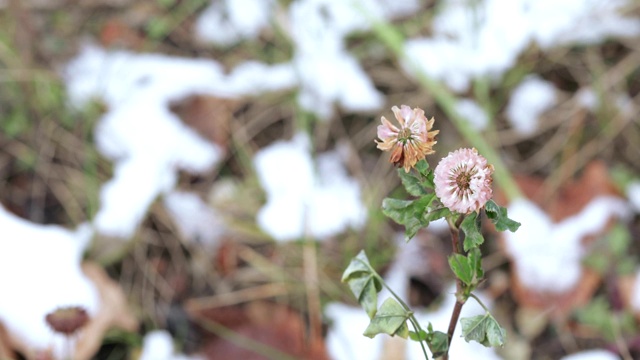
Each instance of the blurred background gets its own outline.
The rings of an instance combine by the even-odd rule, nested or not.
[[[420,320],[444,332],[453,306],[453,279],[446,260],[451,251],[446,224],[434,222],[407,244],[403,228],[380,213],[384,197],[408,198],[387,155],[377,150],[374,141],[381,116],[392,119],[391,106],[422,107],[440,132],[430,166],[459,147],[475,147],[495,166],[494,197],[522,227],[514,234],[499,234],[487,226],[483,249],[486,278],[480,294],[509,336],[503,349],[488,349],[454,336],[453,359],[640,359],[640,282],[637,286],[640,227],[640,3],[636,0],[292,0],[5,0],[0,2],[0,283],[4,286],[0,299],[0,357],[39,359],[423,359],[418,343],[390,338],[361,336],[369,320],[340,278],[351,258],[364,248],[372,264],[416,311]],[[72,336],[56,333],[45,320],[46,314],[70,305],[86,309],[90,320]],[[468,313],[483,311],[469,303]]]

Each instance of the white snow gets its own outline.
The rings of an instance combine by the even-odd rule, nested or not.
[[[258,224],[267,234],[280,241],[293,240],[308,236],[319,239],[324,239],[345,230],[349,227],[358,228],[364,223],[366,211],[360,197],[360,189],[358,183],[347,175],[337,152],[330,152],[319,155],[315,164],[310,153],[309,140],[306,135],[298,134],[290,141],[279,141],[259,151],[254,158],[254,163],[259,180],[267,195],[267,202],[259,211],[257,217]]]
[[[354,57],[346,51],[344,37],[352,31],[365,29],[368,23],[361,10],[357,8],[354,2],[348,1],[314,0],[301,0],[290,5],[289,14],[291,27],[290,32],[295,48],[293,63],[300,81],[298,100],[302,108],[314,113],[321,119],[326,119],[333,115],[333,107],[334,101],[349,111],[365,111],[379,109],[383,103],[383,97],[375,88]]]
[[[58,357],[64,356],[65,352],[66,338],[53,332],[45,322],[45,316],[60,307],[73,306],[81,306],[91,315],[97,312],[99,304],[99,296],[94,286],[82,272],[80,266],[82,255],[92,236],[91,228],[87,224],[83,224],[73,231],[54,225],[42,225],[31,223],[12,214],[0,205],[0,228],[2,232],[0,243],[0,282],[3,290],[0,302],[0,320],[10,333],[34,349],[44,350],[51,346]]]
[[[627,198],[628,198],[631,205],[635,212],[640,213],[640,181],[636,181],[631,183],[627,186],[626,191]]]
[[[159,330],[155,330],[146,334],[144,338],[142,351],[139,357],[139,360],[198,360],[204,358],[197,356],[187,356],[183,354],[177,354],[175,350],[172,337],[167,331]]]
[[[521,227],[514,233],[508,231],[504,232],[504,237],[507,251],[512,258],[520,280],[526,288],[554,293],[561,293],[569,290],[576,285],[582,275],[581,260],[586,250],[581,244],[581,240],[584,236],[597,233],[602,230],[611,216],[623,218],[629,215],[629,209],[627,203],[620,198],[602,196],[594,199],[579,213],[565,219],[558,223],[553,223],[543,211],[530,201],[522,199],[512,202],[508,208],[509,217],[522,223]]]
[[[169,111],[169,103],[194,94],[205,94],[223,97],[231,97],[290,88],[295,80],[292,67],[284,65],[271,66],[254,62],[241,64],[226,76],[215,61],[179,58],[155,54],[136,54],[124,51],[109,52],[91,45],[86,45],[75,59],[69,63],[64,72],[67,88],[72,104],[80,106],[93,98],[102,98],[109,106],[108,112],[100,119],[95,131],[95,140],[99,151],[106,157],[114,162],[114,176],[102,187],[100,195],[101,204],[93,224],[101,234],[122,238],[130,238],[145,215],[149,206],[160,194],[167,193],[175,187],[179,170],[197,173],[208,171],[222,159],[223,150],[203,138],[193,130],[182,123],[176,115]]]
[[[533,135],[538,127],[538,119],[544,112],[554,106],[556,102],[555,88],[552,83],[546,81],[536,76],[529,76],[513,90],[510,100],[506,109],[506,114],[514,129],[519,133],[525,135]]]
[[[486,112],[480,107],[478,103],[473,100],[464,98],[463,99],[459,99],[456,105],[456,110],[458,114],[467,120],[471,126],[473,128],[478,131],[481,131],[485,129],[489,122]]]
[[[593,90],[588,87],[583,87],[576,92],[575,97],[578,104],[583,107],[590,110],[594,110],[597,108],[599,101],[597,96]]]
[[[637,311],[640,311],[640,270],[636,272],[635,280],[631,294],[630,298],[630,302],[633,309]]]
[[[326,316],[332,321],[325,342],[327,350],[331,359],[336,360],[375,360],[379,359],[382,352],[384,336],[377,336],[371,339],[362,335],[369,323],[369,319],[365,311],[360,307],[356,307],[334,302],[327,304],[324,311]]]
[[[224,232],[224,224],[221,218],[217,212],[203,201],[197,194],[183,191],[172,191],[164,196],[163,202],[165,206],[172,218],[179,232],[184,239],[200,243],[207,246],[215,247],[220,237]]]
[[[595,350],[590,350],[577,353],[563,357],[561,360],[618,360],[619,358],[618,356],[608,351],[604,350],[597,349]]]
[[[316,115],[320,119],[329,119],[334,113],[334,104],[340,105],[344,110],[357,112],[377,110],[383,105],[383,97],[376,89],[357,61],[346,49],[345,37],[353,32],[369,30],[370,24],[368,17],[389,19],[393,17],[411,15],[421,6],[417,0],[398,2],[387,0],[303,0],[292,2],[286,12],[277,10],[273,0],[225,0],[220,2],[214,1],[196,20],[195,29],[196,37],[200,40],[222,45],[229,45],[245,39],[255,38],[261,30],[269,26],[273,22],[278,22],[288,33],[294,45],[294,56],[291,62],[279,65],[288,67],[292,66],[295,70],[298,89],[298,102],[302,108]]]
[[[210,5],[200,14],[195,23],[195,35],[199,40],[225,46],[232,45],[245,39],[253,39],[257,37],[262,29],[266,28],[269,24],[274,5],[274,0],[224,0],[222,1],[212,1]]]
[[[409,39],[406,43],[405,48],[414,65],[432,77],[442,81],[455,92],[463,92],[467,90],[472,79],[476,77],[499,77],[507,70],[515,65],[518,57],[533,41],[545,49],[569,43],[592,43],[602,41],[608,37],[623,36],[627,37],[640,35],[640,21],[636,18],[625,18],[619,10],[630,2],[623,0],[566,0],[562,1],[550,0],[492,0],[476,1],[450,0],[442,3],[432,25],[433,37]],[[407,69],[411,74],[414,69],[407,63]]]

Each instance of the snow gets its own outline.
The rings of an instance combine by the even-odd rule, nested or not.
[[[467,120],[473,129],[480,131],[485,129],[489,122],[486,112],[473,100],[469,99],[459,99],[456,105],[456,110],[458,114]]]
[[[634,283],[630,298],[630,302],[633,309],[637,311],[640,311],[640,271],[637,271],[636,274]]]
[[[536,132],[539,117],[547,110],[553,107],[556,102],[555,87],[550,83],[536,76],[529,76],[513,90],[510,101],[506,109],[506,114],[514,129],[519,133],[525,135],[532,135]]]
[[[100,153],[114,162],[114,177],[101,187],[100,198],[101,202],[94,224],[100,234],[119,238],[130,239],[144,217],[148,208],[158,196],[169,192],[175,187],[179,171],[202,173],[212,169],[222,158],[224,150],[209,142],[181,122],[179,118],[169,110],[170,103],[193,94],[205,94],[223,97],[232,97],[290,88],[293,84],[293,68],[283,65],[271,66],[254,62],[242,63],[227,75],[224,74],[220,65],[210,60],[180,58],[154,54],[137,54],[125,51],[107,51],[92,45],[85,45],[79,55],[68,64],[64,72],[71,103],[78,107],[94,98],[102,98],[108,105],[108,112],[102,116],[95,130],[95,142]]]
[[[434,78],[443,82],[455,92],[465,92],[473,78],[486,76],[496,78],[515,65],[519,55],[534,41],[544,49],[571,43],[596,43],[610,37],[621,36],[628,37],[640,35],[640,23],[637,18],[625,18],[619,10],[630,2],[623,0],[563,0],[490,0],[478,1],[450,0],[443,3],[433,21],[433,37],[409,39],[404,46],[411,61],[404,63],[408,72],[414,73],[414,66]]]
[[[195,35],[200,41],[212,43],[225,46],[232,45],[246,39],[254,39],[259,35],[260,31],[268,26],[270,21],[274,5],[274,0],[225,0],[221,1],[212,1],[210,5],[200,14],[195,23]]]
[[[311,155],[308,136],[299,133],[290,141],[279,141],[259,151],[254,158],[254,163],[259,180],[267,195],[267,202],[257,213],[257,223],[264,231],[275,239],[281,241],[293,240],[308,236],[319,239],[323,239],[337,234],[350,227],[358,228],[364,223],[366,210],[360,198],[360,188],[357,182],[349,177],[343,167],[339,153],[335,151],[318,155],[315,164]]]
[[[172,337],[167,331],[159,330],[155,330],[146,334],[144,338],[142,351],[138,360],[197,360],[203,358],[196,356],[188,356],[181,354],[176,354],[175,351]]]
[[[577,103],[581,106],[585,108],[593,111],[593,110],[597,109],[599,101],[597,96],[591,88],[587,87],[583,87],[576,92],[575,96]]]
[[[294,67],[298,89],[298,101],[301,107],[323,120],[329,119],[334,113],[334,105],[337,104],[347,111],[362,112],[377,110],[383,105],[383,96],[375,88],[372,82],[357,61],[346,49],[345,37],[354,32],[367,30],[371,27],[368,17],[392,19],[391,18],[410,15],[419,9],[420,3],[416,0],[399,2],[387,0],[301,0],[292,3],[286,11],[278,11],[273,1],[249,0],[232,1],[227,0],[220,2],[212,1],[210,6],[197,18],[195,25],[196,36],[199,40],[221,45],[230,45],[245,39],[255,38],[261,30],[276,22],[287,32],[295,46],[292,62],[279,65]]]
[[[621,199],[613,197],[602,196],[594,199],[579,213],[565,219],[558,223],[552,223],[551,219],[539,208],[530,201],[522,199],[512,202],[508,208],[509,217],[522,223],[521,227],[514,233],[508,231],[503,233],[507,251],[511,256],[520,280],[527,288],[554,293],[561,293],[572,289],[578,282],[582,274],[581,260],[586,251],[581,244],[581,240],[584,236],[597,233],[603,229],[611,216],[623,218],[629,215],[629,209],[627,203]]]
[[[608,351],[604,350],[597,349],[595,350],[590,350],[577,353],[561,358],[561,360],[618,360],[619,358],[618,356]]]
[[[300,81],[298,100],[302,108],[315,114],[321,119],[327,119],[333,115],[333,103],[336,102],[348,111],[366,111],[379,109],[383,103],[383,98],[353,56],[346,51],[344,38],[349,32],[365,29],[368,24],[362,13],[351,1],[313,0],[301,0],[290,5],[289,12],[291,27],[290,32],[295,48],[293,63]]]
[[[375,360],[380,358],[384,343],[384,336],[377,336],[372,339],[366,337],[362,334],[369,324],[369,319],[366,313],[362,308],[334,302],[327,304],[324,311],[331,323],[325,342],[327,350],[331,359],[336,360]]]
[[[197,242],[207,246],[215,246],[224,231],[224,225],[219,214],[211,207],[204,202],[197,194],[183,191],[172,191],[164,196],[163,203],[171,216],[179,232],[184,239]]]
[[[636,213],[640,213],[640,181],[636,181],[629,184],[626,189],[626,193],[627,197],[629,200],[632,207]]]
[[[82,272],[80,266],[82,255],[92,236],[91,228],[87,224],[83,224],[73,231],[54,225],[41,225],[29,222],[14,215],[0,205],[0,228],[3,232],[0,243],[0,281],[3,287],[2,301],[0,301],[0,319],[8,332],[34,349],[44,350],[52,346],[56,355],[62,357],[65,353],[66,338],[53,332],[45,323],[45,316],[60,307],[69,306],[81,306],[91,315],[97,312],[99,304],[99,297],[96,288]]]

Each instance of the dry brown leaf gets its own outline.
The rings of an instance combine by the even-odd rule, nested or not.
[[[204,310],[191,315],[201,323],[207,321],[219,324],[233,331],[236,335],[254,340],[271,348],[298,358],[313,360],[328,360],[322,339],[305,339],[306,325],[300,314],[283,305],[262,301],[255,301],[242,306],[223,307]],[[222,338],[212,335],[199,352],[210,359],[237,359],[250,360],[267,359],[263,355]]]
[[[234,116],[234,112],[239,105],[237,100],[220,98],[212,96],[202,95],[194,95],[171,105],[171,111],[177,114],[186,125],[196,130],[199,134],[226,150],[228,145],[230,123]]]
[[[138,32],[123,21],[116,18],[112,18],[106,22],[100,31],[99,38],[100,44],[107,48],[112,47],[119,47],[129,49],[141,49],[145,41],[145,40]]]
[[[117,328],[129,331],[136,331],[138,327],[138,323],[137,319],[128,306],[126,297],[119,285],[108,276],[102,267],[95,263],[87,262],[82,264],[82,269],[85,274],[94,284],[98,290],[101,303],[98,313],[90,319],[89,323],[85,326],[79,335],[74,354],[74,359],[78,360],[89,359],[97,352],[107,331],[113,328]]]

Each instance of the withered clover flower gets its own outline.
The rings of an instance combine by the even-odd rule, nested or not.
[[[451,210],[463,214],[468,214],[481,209],[492,196],[492,180],[493,166],[487,164],[487,160],[477,152],[474,147],[473,149],[460,149],[449,153],[447,157],[443,158],[435,168],[434,175],[435,190],[436,194],[443,204]]]
[[[382,125],[377,126],[377,133],[378,137],[381,141],[376,140],[377,148],[384,151],[391,150],[390,162],[397,166],[403,167],[407,174],[416,163],[427,155],[434,153],[433,146],[436,144],[435,137],[439,132],[439,130],[431,131],[434,121],[434,117],[429,120],[425,117],[423,109],[415,108],[412,110],[409,106],[401,105],[401,107],[393,106],[392,110],[400,126],[399,128],[394,125],[383,116],[381,119]]]
[[[45,320],[54,331],[61,333],[67,336],[73,334],[85,325],[89,320],[89,316],[84,308],[77,306],[70,306],[68,307],[61,307],[46,315]]]

